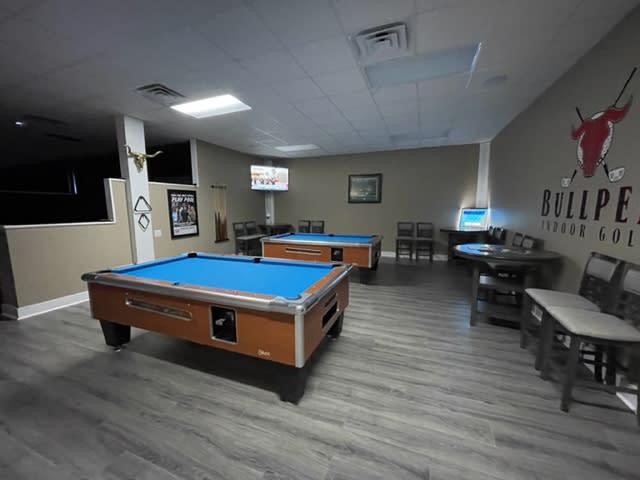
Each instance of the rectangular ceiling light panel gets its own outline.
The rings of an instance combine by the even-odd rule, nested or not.
[[[300,151],[315,150],[319,148],[319,147],[313,144],[307,144],[303,145],[291,145],[274,147],[278,150],[284,152],[293,152]]]
[[[232,113],[251,109],[252,108],[231,95],[227,94],[172,106],[171,108],[180,112],[196,118],[204,118]]]
[[[365,73],[372,88],[377,88],[400,84],[413,83],[440,77],[473,71],[474,60],[479,50],[480,44],[473,45],[413,56],[395,59],[365,67]]]

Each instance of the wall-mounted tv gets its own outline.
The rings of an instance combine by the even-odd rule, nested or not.
[[[281,167],[252,165],[251,168],[251,190],[278,191],[288,191],[289,185],[289,177],[288,168]]]

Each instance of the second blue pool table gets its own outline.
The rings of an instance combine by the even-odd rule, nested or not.
[[[382,235],[369,235],[298,233],[288,233],[262,239],[263,256],[270,257],[312,261],[327,262],[335,261],[348,263],[359,268],[376,269],[378,264],[381,253]]]

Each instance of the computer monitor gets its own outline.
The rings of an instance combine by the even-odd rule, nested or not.
[[[459,228],[461,230],[472,230],[485,229],[487,225],[487,218],[488,208],[465,208],[460,211]]]

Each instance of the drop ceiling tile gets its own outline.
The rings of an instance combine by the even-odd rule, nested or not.
[[[497,68],[501,67],[505,69],[514,64],[535,64],[538,58],[556,46],[551,43],[556,30],[539,27],[536,28],[524,29],[520,28],[513,30],[509,28],[495,30],[483,43],[477,59],[476,69],[482,69]],[[537,38],[533,42],[532,38]]]
[[[457,8],[462,7],[475,0],[416,0],[416,12],[420,13],[421,12],[435,10],[440,10],[448,8]]]
[[[271,83],[280,80],[293,80],[307,77],[306,73],[300,68],[292,56],[285,50],[279,49],[241,60],[240,63],[259,81],[267,83]]]
[[[379,106],[379,109],[383,117],[392,116],[414,115],[415,114],[417,115],[419,108],[419,103],[416,101],[412,102],[392,103],[387,103]]]
[[[275,82],[269,86],[282,98],[290,102],[298,102],[315,98],[324,97],[324,93],[318,87],[314,81],[307,77],[295,80],[286,80]]]
[[[380,88],[372,90],[375,101],[379,105],[412,102],[418,102],[417,88],[417,84],[405,84],[403,85],[398,85]]]
[[[291,52],[297,60],[301,67],[312,77],[356,67],[356,63],[353,56],[351,49],[346,40],[341,36],[336,36],[308,43],[297,47],[291,48]]]
[[[297,0],[293,2],[289,0],[249,0],[248,4],[262,18],[264,22],[282,41],[286,45],[290,47],[333,36],[342,34],[341,28],[328,0]]]
[[[416,52],[420,54],[450,49],[480,43],[486,39],[491,29],[494,11],[486,6],[484,1],[465,5],[464,7],[424,12],[418,15],[416,19]],[[485,0],[489,2],[494,0]]]
[[[251,58],[261,54],[279,49],[280,45],[275,36],[264,24],[255,12],[243,6],[217,14],[210,20],[196,26],[195,29],[218,46],[235,59]]]
[[[168,32],[163,32],[144,42],[135,47],[143,56],[149,54],[155,57],[165,58],[177,65],[195,71],[215,68],[222,64],[232,62],[232,58],[199,33],[195,32],[190,28],[180,28],[180,29]]]
[[[391,1],[383,0],[334,0],[335,8],[345,30],[349,33],[355,33],[370,28],[404,20],[414,14],[414,0],[395,0]]]
[[[359,110],[368,109],[372,111],[376,111],[377,107],[373,99],[369,90],[361,90],[361,91],[344,94],[332,95],[329,97],[334,104],[341,110]]]
[[[524,33],[538,28],[542,30],[554,30],[562,26],[576,9],[581,4],[583,0],[537,0],[533,1],[525,0],[512,0],[493,5],[495,15],[494,20],[493,31],[501,29],[513,30],[522,29]]]
[[[349,69],[338,72],[315,76],[314,79],[315,83],[320,87],[325,94],[332,95],[360,91],[367,88],[366,84],[360,69],[354,68]]]
[[[295,106],[299,111],[306,115],[323,114],[327,114],[338,113],[335,106],[327,97],[320,98],[296,103]]]

